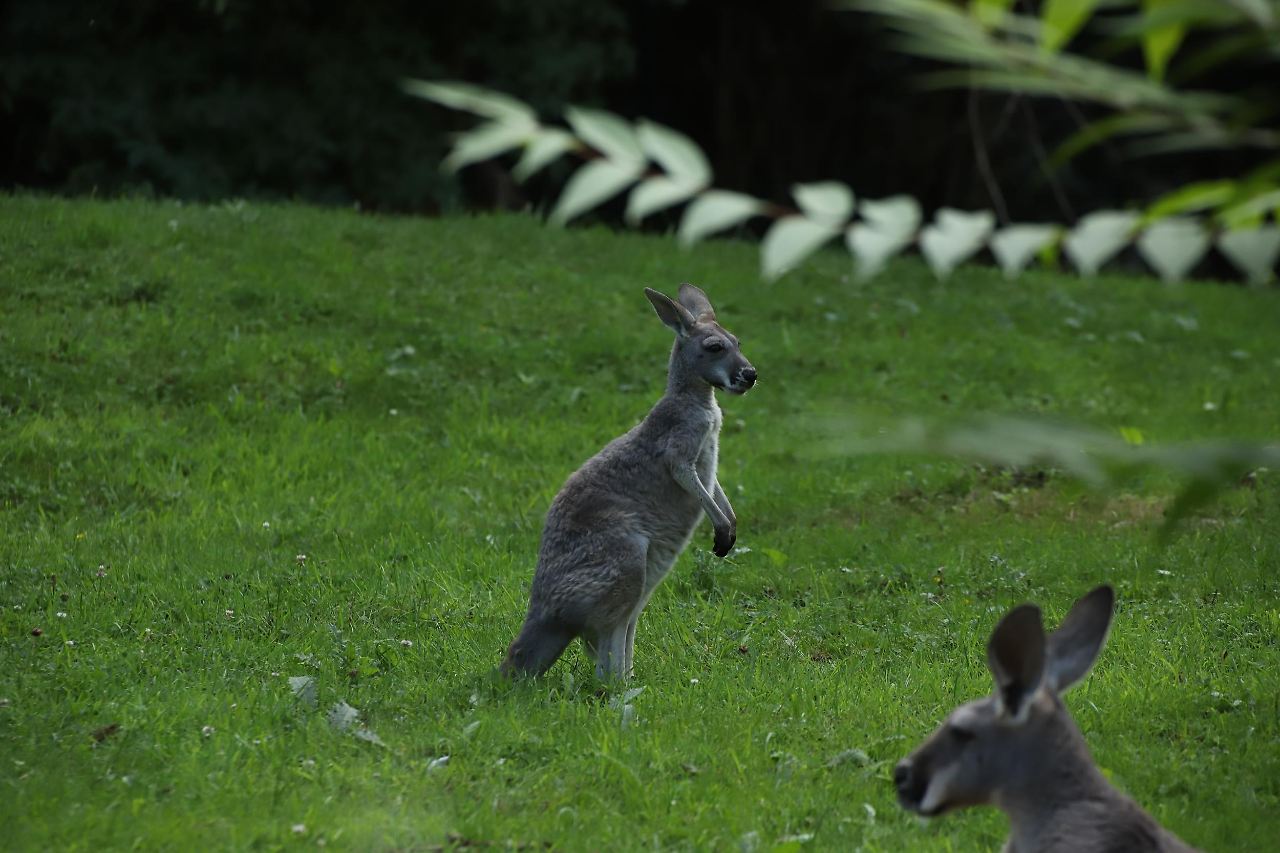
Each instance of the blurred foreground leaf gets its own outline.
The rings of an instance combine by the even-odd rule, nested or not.
[[[1237,441],[1206,441],[1160,445],[1127,441],[1125,436],[1065,422],[1014,416],[980,415],[959,419],[938,419],[915,416],[889,421],[851,415],[830,417],[816,425],[822,435],[819,453],[841,455],[894,454],[937,456],[1008,468],[1045,467],[1055,469],[1099,489],[1111,489],[1144,470],[1159,470],[1178,476],[1183,482],[1158,534],[1162,544],[1167,541],[1177,523],[1213,500],[1223,490],[1236,485],[1249,471],[1280,467],[1280,444]]]

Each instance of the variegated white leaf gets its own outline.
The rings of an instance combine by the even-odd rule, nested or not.
[[[526,145],[525,151],[513,170],[513,176],[518,181],[523,182],[549,164],[572,149],[576,143],[575,137],[565,131],[554,128],[539,129],[536,134]]]
[[[813,221],[802,216],[788,216],[777,220],[764,237],[761,248],[761,263],[762,275],[768,280],[775,280],[841,232],[840,228],[825,223]]]
[[[1115,211],[1099,211],[1084,216],[1064,239],[1063,246],[1068,257],[1080,273],[1087,276],[1093,275],[1128,243],[1132,232],[1139,219],[1136,213]]]
[[[1254,228],[1224,231],[1218,238],[1217,247],[1230,262],[1246,275],[1252,284],[1264,284],[1274,278],[1277,259],[1280,258],[1280,226],[1262,226]]]
[[[1060,230],[1059,226],[1042,224],[1014,224],[999,230],[989,242],[990,248],[1007,277],[1012,278],[1022,271],[1033,256],[1050,243],[1056,237]]]
[[[643,162],[617,162],[605,159],[595,159],[580,167],[569,180],[549,218],[553,224],[561,225],[606,201],[623,190],[639,177],[644,167]]]
[[[901,236],[885,232],[865,222],[859,222],[849,227],[845,233],[847,247],[857,260],[857,275],[860,280],[867,280],[880,273],[888,261],[910,243],[910,236]]]
[[[516,99],[502,93],[466,83],[447,81],[426,81],[414,79],[404,79],[401,84],[404,91],[412,95],[438,103],[444,106],[473,113],[510,125],[531,129],[538,124],[536,114],[531,107]]]
[[[444,169],[453,172],[473,163],[490,159],[511,149],[521,146],[529,139],[532,132],[530,128],[493,121],[483,124],[473,129],[458,135],[454,140],[452,150],[442,163]]]
[[[573,129],[584,142],[601,152],[605,158],[618,163],[643,164],[645,157],[635,133],[630,123],[614,114],[599,110],[571,106],[566,111],[566,119]]]
[[[765,206],[758,200],[745,194],[719,190],[711,190],[699,196],[686,209],[680,225],[678,237],[681,245],[688,246],[709,235],[741,223],[762,212]]]
[[[684,201],[696,193],[699,188],[698,184],[678,181],[667,177],[659,176],[646,179],[636,186],[629,196],[625,218],[629,224],[636,225],[649,215],[653,213]]]
[[[854,206],[854,196],[849,187],[838,181],[823,182],[793,185],[792,192],[799,207],[806,217],[813,221],[837,227],[843,227],[852,214]]]
[[[934,223],[923,230],[920,239],[920,248],[931,268],[941,278],[947,277],[954,268],[982,248],[994,225],[994,216],[990,211],[968,212],[943,207],[938,212]]]
[[[693,185],[698,189],[710,183],[712,176],[711,168],[702,150],[688,137],[668,127],[642,119],[637,124],[637,137],[644,152],[662,167],[668,176],[680,183]]]
[[[883,235],[909,242],[914,236],[922,221],[921,211],[917,201],[903,194],[880,200],[863,200],[858,203],[858,212],[864,222]]]
[[[1138,251],[1150,266],[1155,269],[1164,281],[1171,282],[1183,279],[1205,255],[1210,245],[1210,237],[1202,225],[1194,220],[1179,218],[1169,218],[1154,223],[1145,229],[1136,242]]]

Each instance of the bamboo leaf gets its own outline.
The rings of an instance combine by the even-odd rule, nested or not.
[[[1149,76],[1155,81],[1163,80],[1169,60],[1180,45],[1186,33],[1186,23],[1170,22],[1147,30],[1142,36],[1142,43]],[[1163,7],[1170,7],[1182,4],[1180,0],[1142,0],[1144,17],[1150,17]]]
[[[765,206],[758,200],[743,194],[720,190],[711,190],[701,195],[686,208],[679,230],[678,238],[681,244],[687,247],[709,235],[739,224],[762,212]]]
[[[1098,211],[1083,217],[1062,243],[1070,260],[1081,274],[1091,276],[1127,244],[1131,233],[1139,218],[1137,214],[1117,211]]]
[[[589,162],[577,170],[569,180],[549,218],[553,224],[561,225],[607,200],[620,192],[636,180],[643,170],[643,162],[615,162],[604,158]]]
[[[1000,230],[990,241],[990,247],[1007,278],[1015,278],[1033,257],[1057,237],[1061,230],[1059,226],[1043,224],[1026,224],[1022,225],[1011,225]]]
[[[1098,0],[1046,0],[1042,14],[1042,32],[1041,45],[1043,50],[1052,53],[1060,51],[1088,21],[1098,4]]]
[[[1228,228],[1249,227],[1259,224],[1268,212],[1274,210],[1280,211],[1280,188],[1262,191],[1252,195],[1246,200],[1232,206],[1223,211],[1220,216],[1221,220]],[[1276,218],[1280,218],[1279,211]]]
[[[553,128],[540,129],[526,145],[525,151],[513,170],[513,175],[518,181],[523,182],[549,164],[572,149],[576,143],[576,139],[565,131]]]
[[[1013,0],[970,0],[970,12],[979,23],[987,27],[995,27],[999,25],[1012,4]]]
[[[1280,258],[1280,226],[1262,226],[1258,227],[1225,231],[1217,238],[1217,247],[1222,254],[1247,277],[1251,284],[1264,284],[1275,278],[1276,259]]]
[[[567,121],[580,138],[610,160],[620,163],[644,164],[645,156],[635,133],[629,123],[616,115],[605,111],[571,106],[566,111]]]
[[[627,222],[633,226],[638,224],[646,217],[653,213],[684,201],[694,195],[700,188],[699,184],[679,181],[663,176],[656,176],[645,180],[638,184],[629,196],[625,217]]]
[[[849,187],[838,181],[823,182],[793,185],[792,192],[803,214],[812,220],[838,228],[842,228],[852,214],[854,206],[854,196]]]
[[[637,125],[637,137],[644,152],[662,167],[668,175],[679,182],[700,188],[711,182],[712,170],[703,152],[690,138],[668,127],[642,119]]]
[[[778,278],[839,233],[840,229],[829,224],[808,219],[802,216],[788,216],[777,220],[764,237],[761,248],[761,267],[763,276],[770,281]]]
[[[1219,180],[1193,183],[1160,197],[1148,210],[1146,215],[1149,220],[1157,220],[1176,215],[1196,212],[1219,207],[1232,199],[1237,194],[1239,187],[1235,181],[1227,180]]]

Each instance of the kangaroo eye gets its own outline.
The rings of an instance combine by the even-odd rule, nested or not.
[[[705,349],[710,352],[721,352],[724,348],[724,344],[716,340],[705,344]]]

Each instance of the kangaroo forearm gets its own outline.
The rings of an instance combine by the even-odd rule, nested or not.
[[[736,514],[725,493],[722,486],[717,479],[714,483],[714,487],[712,493],[715,502],[730,522],[736,525]]]
[[[704,511],[712,521],[716,529],[731,526],[731,522],[728,516],[721,508],[714,497],[702,483],[692,465],[674,467],[672,471],[672,477],[685,491],[699,500]]]

